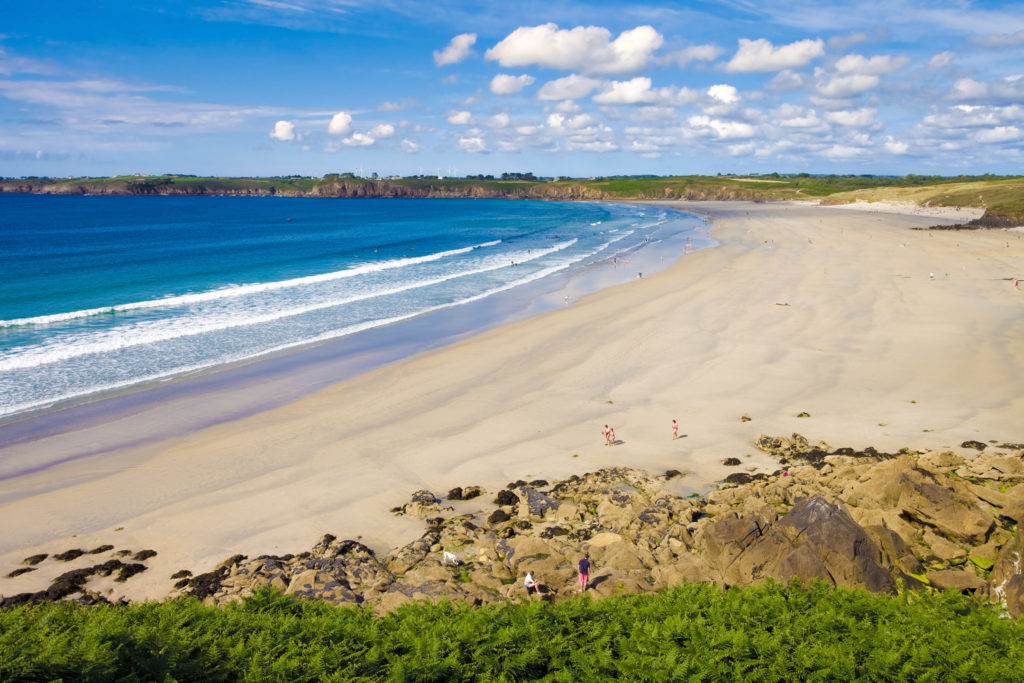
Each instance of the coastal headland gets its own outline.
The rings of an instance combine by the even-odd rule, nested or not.
[[[229,557],[302,553],[325,534],[354,540],[381,555],[423,537],[423,522],[413,514],[396,514],[415,491],[445,492],[456,486],[480,486],[488,495],[459,503],[458,515],[492,513],[494,495],[515,481],[561,480],[610,467],[687,473],[664,484],[679,497],[707,492],[737,468],[722,461],[738,457],[746,474],[780,477],[778,457],[754,446],[761,435],[800,433],[841,446],[954,454],[943,461],[952,473],[979,458],[968,442],[1005,444],[1010,459],[1024,436],[1024,294],[1013,283],[1024,276],[1024,236],[1019,230],[919,231],[910,229],[963,221],[948,209],[900,213],[783,203],[673,202],[673,206],[710,214],[720,247],[687,254],[664,272],[587,296],[564,307],[375,370],[276,409],[159,442],[106,452],[0,482],[0,515],[10,522],[0,543],[0,568],[5,576],[33,555],[48,555],[35,570],[0,580],[0,594],[44,591],[58,573],[93,565],[113,551],[144,550],[146,570],[123,581],[94,584],[107,599],[159,599],[174,593],[177,571],[206,572]],[[108,430],[130,430],[142,416],[9,447],[23,455],[73,443],[84,452]],[[115,547],[55,563],[51,556],[72,548],[88,549]],[[618,444],[606,446],[600,432],[605,423],[615,427]],[[680,439],[672,439],[671,420],[680,423]]]

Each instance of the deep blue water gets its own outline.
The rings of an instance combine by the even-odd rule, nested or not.
[[[492,295],[627,253],[650,241],[697,231],[698,219],[668,209],[608,204],[493,200],[334,200],[214,197],[109,197],[0,195],[0,416],[66,399],[251,358],[274,351],[338,337]]]

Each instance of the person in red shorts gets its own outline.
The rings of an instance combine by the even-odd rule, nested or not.
[[[580,591],[581,593],[586,591],[589,580],[590,561],[588,556],[585,556],[579,560],[578,569],[578,578],[580,586]]]

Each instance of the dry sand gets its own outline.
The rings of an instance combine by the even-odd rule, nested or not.
[[[918,232],[907,228],[935,223],[934,217],[868,213],[840,208],[777,204],[673,202],[716,216],[713,233],[723,246],[686,255],[663,273],[585,297],[565,307],[363,375],[280,408],[145,447],[93,457],[0,483],[0,576],[31,554],[114,544],[119,548],[155,549],[149,570],[124,584],[102,584],[135,600],[167,595],[172,571],[206,571],[229,555],[297,552],[308,548],[325,532],[361,540],[382,551],[420,535],[421,523],[387,513],[421,487],[443,495],[450,487],[481,484],[493,492],[512,479],[559,478],[611,465],[691,471],[682,485],[699,489],[731,472],[720,460],[739,456],[747,467],[776,468],[750,445],[759,434],[800,434],[838,446],[958,448],[964,439],[1024,441],[1024,294],[1007,278],[1024,277],[1023,235],[1008,231]],[[101,561],[107,556],[88,556],[66,565],[48,560],[45,569],[13,579],[0,578],[0,594],[43,589],[56,572]],[[623,443],[606,448],[600,432],[608,422]],[[671,419],[679,419],[681,439],[671,440]],[[46,439],[17,448],[49,448]]]

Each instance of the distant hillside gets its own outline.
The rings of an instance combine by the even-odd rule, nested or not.
[[[357,178],[349,174],[330,174],[321,178],[290,176],[258,178],[199,177],[179,175],[52,179],[46,177],[0,180],[0,192],[52,194],[288,196],[349,198],[354,197],[486,198],[570,200],[651,199],[730,200],[776,201],[781,200],[819,200],[831,204],[865,201],[907,202],[927,206],[955,206],[983,208],[987,211],[977,225],[1000,227],[1024,224],[1024,177],[968,176],[950,178],[911,175],[898,178],[867,176],[770,175],[749,177],[723,176],[618,177],[561,180],[415,177],[380,179]]]

